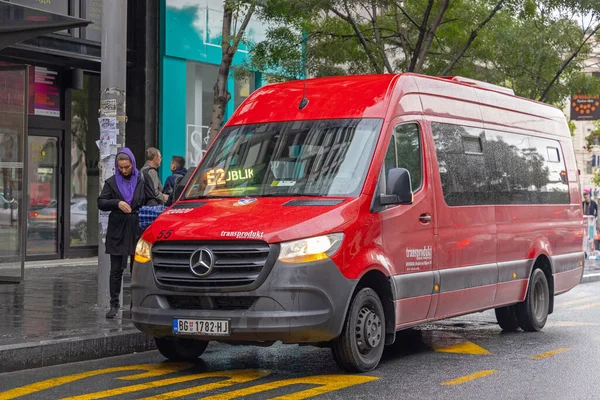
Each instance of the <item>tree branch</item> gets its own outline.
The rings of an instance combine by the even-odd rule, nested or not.
[[[249,8],[241,25],[239,29],[235,34],[235,38],[234,42],[230,51],[233,56],[237,50],[240,42],[244,35],[245,31],[254,12],[256,8],[256,3],[252,3]]]
[[[373,27],[376,45],[378,47],[386,69],[389,73],[393,73],[393,69],[386,54],[385,50],[385,46],[381,39],[381,34],[379,28],[377,24],[377,11],[375,2],[373,0],[372,5],[372,20],[371,20]]]
[[[438,28],[442,21],[443,16],[447,9],[449,5],[449,0],[443,0],[437,17],[434,23],[431,27],[427,29],[424,41],[422,46],[421,46],[417,60],[416,67],[413,71],[418,73],[422,72],[423,66],[434,36]]]
[[[427,29],[428,22],[432,7],[433,7],[434,0],[428,0],[428,5],[424,14],[423,19],[422,25],[417,25],[419,30],[419,36],[416,44],[414,53],[410,63],[408,71],[413,73],[417,64],[419,55],[421,54],[421,50]]]
[[[596,35],[597,32],[600,31],[600,24],[599,22],[593,30],[582,42],[579,46],[564,63],[547,86],[542,93],[539,100],[543,102],[545,101],[550,90],[570,63],[574,60],[589,40],[591,38]]]
[[[446,75],[452,70],[459,60],[463,57],[467,50],[471,45],[478,35],[479,31],[490,21],[499,10],[503,7],[505,0],[500,0],[489,14],[486,19],[481,22],[471,33],[465,45],[461,50],[451,61],[441,73],[440,75],[442,76]]]
[[[364,36],[351,16],[348,7],[347,3],[345,3],[346,9],[349,15],[344,15],[336,9],[332,7],[330,10],[339,17],[349,23],[356,34],[360,42],[376,73],[381,73],[383,72],[376,60],[371,51],[368,47],[368,44]]]

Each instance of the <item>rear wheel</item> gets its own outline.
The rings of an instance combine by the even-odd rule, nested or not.
[[[503,331],[510,332],[516,332],[519,328],[519,323],[516,315],[515,306],[506,306],[504,307],[496,308],[495,313],[497,321]]]
[[[162,355],[166,358],[173,361],[193,361],[202,355],[208,346],[209,341],[204,341],[189,339],[169,337],[160,338],[154,337],[157,348]]]
[[[547,279],[544,273],[541,269],[535,269],[532,274],[530,280],[526,298],[524,302],[520,303],[515,306],[516,314],[519,326],[525,331],[538,331],[542,329],[546,322],[548,314],[550,299],[549,289]]]
[[[334,359],[340,367],[348,371],[357,372],[364,372],[372,370],[378,365],[382,355],[385,343],[385,316],[381,302],[376,292],[370,288],[363,288],[357,293],[352,302],[341,334],[333,343],[332,350]]]

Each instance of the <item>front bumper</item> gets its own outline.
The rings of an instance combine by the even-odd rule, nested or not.
[[[184,287],[173,290],[160,289],[156,282],[152,262],[134,264],[131,288],[132,304],[132,320],[138,329],[150,335],[158,337],[173,336],[172,326],[174,318],[200,319],[229,319],[231,335],[226,337],[216,336],[190,336],[197,339],[206,340],[255,342],[281,341],[285,343],[314,343],[328,341],[337,337],[341,332],[349,302],[357,282],[344,277],[334,262],[328,259],[307,264],[285,264],[277,261],[263,283],[254,290],[225,292],[221,290],[212,292],[198,291]]]

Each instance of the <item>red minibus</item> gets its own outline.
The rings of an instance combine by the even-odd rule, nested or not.
[[[425,322],[493,309],[502,330],[540,331],[554,307],[554,297],[579,284],[583,269],[583,233],[579,178],[569,129],[562,111],[548,105],[517,97],[508,89],[460,77],[431,77],[407,73],[323,78],[268,85],[256,90],[232,115],[193,174],[178,201],[155,221],[143,234],[137,246],[132,281],[132,319],[137,328],[155,337],[158,350],[170,360],[199,358],[210,341],[244,344],[270,345],[276,341],[331,347],[335,362],[348,371],[370,371],[378,365],[385,345],[394,343],[396,332]]]

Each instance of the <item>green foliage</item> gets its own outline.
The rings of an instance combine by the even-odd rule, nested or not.
[[[442,0],[284,0],[266,0],[266,5],[259,10],[259,17],[271,25],[265,41],[257,44],[251,52],[251,61],[244,67],[273,73],[275,80],[297,79],[303,76],[305,70],[308,76],[325,76],[350,74],[418,71],[430,75],[460,75],[509,87],[518,95],[559,105],[571,93],[581,89],[590,94],[600,93],[600,79],[584,75],[582,70],[591,50],[590,42],[600,27],[600,1],[594,0],[449,0],[446,9]]]

